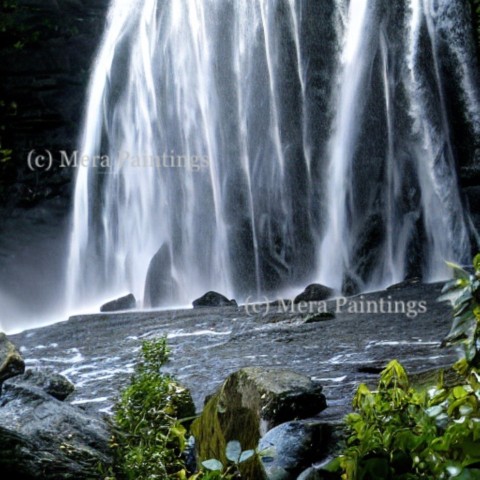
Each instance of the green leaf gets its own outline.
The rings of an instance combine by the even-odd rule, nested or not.
[[[463,313],[460,317],[456,317],[453,322],[449,334],[445,338],[443,342],[452,343],[458,340],[464,336],[470,330],[476,326],[476,320],[474,315],[469,309],[467,312]]]
[[[480,272],[480,254],[478,254],[474,257],[473,262],[473,266],[476,272]]]
[[[454,275],[455,279],[464,279],[468,280],[470,278],[470,274],[460,266],[454,263],[450,262],[447,261],[446,263],[448,267],[452,268]]]
[[[226,447],[226,455],[227,459],[235,463],[235,464],[238,463],[240,456],[242,451],[240,442],[239,442],[235,440],[233,441],[229,441]]]
[[[453,390],[453,394],[454,398],[459,399],[466,397],[469,394],[463,386],[456,386]]]
[[[322,469],[323,470],[327,472],[339,472],[341,468],[341,457],[336,457],[323,466]]]
[[[455,480],[480,480],[480,470],[478,469],[463,469],[463,470],[459,475],[455,476]]]
[[[390,470],[388,461],[384,458],[372,458],[365,461],[364,468],[364,478],[379,479],[386,479],[390,478]]]
[[[257,452],[258,456],[263,458],[266,457],[275,457],[276,453],[276,451],[275,447],[271,446],[269,446]]]
[[[223,464],[218,460],[214,459],[210,459],[202,462],[203,467],[211,471],[223,471]]]
[[[241,463],[246,461],[255,455],[255,450],[250,449],[252,450],[247,450],[242,452],[239,459],[238,463]]]
[[[437,405],[427,409],[426,412],[429,417],[435,417],[439,415],[443,412],[443,410],[442,406],[438,405]]]

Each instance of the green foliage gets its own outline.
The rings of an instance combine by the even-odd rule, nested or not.
[[[446,284],[443,290],[443,295],[442,299],[451,301],[453,308],[453,314],[454,318],[450,332],[444,340],[444,345],[461,345],[464,356],[456,363],[455,367],[460,374],[467,374],[470,368],[480,368],[480,254],[474,258],[473,263],[474,273],[470,273],[457,265],[450,264],[454,272],[454,279]]]
[[[469,480],[480,479],[480,260],[480,254],[473,259],[473,274],[453,263],[454,279],[445,285],[442,299],[451,300],[453,307],[453,320],[451,329],[444,341],[444,345],[461,345],[463,357],[454,365],[455,370],[462,375],[456,384],[446,386],[441,372],[437,386],[421,390],[412,388],[405,370],[397,361],[392,361],[381,374],[378,389],[372,392],[365,384],[359,386],[353,402],[354,412],[345,418],[349,434],[343,454],[328,464],[326,470],[339,473],[344,480],[382,479],[446,479]]]
[[[223,463],[216,459],[210,459],[202,462],[202,466],[207,470],[206,475],[212,475],[209,477],[204,476],[200,478],[207,479],[205,478],[234,479],[241,478],[239,469],[239,465],[253,457],[257,453],[253,449],[242,451],[240,442],[236,441],[229,441],[226,447],[225,455],[228,461],[228,465],[223,465]]]
[[[328,465],[327,470],[342,472],[342,479],[349,480],[374,479],[396,479],[403,480],[423,478],[428,479],[480,479],[480,376],[473,370],[463,384],[447,388],[441,375],[438,386],[424,391],[417,391],[411,387],[406,372],[397,361],[392,361],[381,374],[378,390],[370,391],[366,385],[360,385],[354,399],[354,413],[347,416],[346,423],[350,434],[343,454]]]
[[[115,421],[117,432],[111,442],[115,452],[115,465],[109,479],[147,480],[164,479],[186,479],[185,461],[182,454],[185,450],[188,418],[194,416],[194,406],[189,392],[168,375],[161,373],[159,369],[168,360],[168,350],[165,338],[142,343],[141,359],[137,365],[130,384],[123,392],[120,399],[115,406]],[[187,418],[187,425],[178,420]]]
[[[114,408],[115,414],[113,420],[115,433],[111,445],[114,451],[114,466],[107,469],[101,465],[99,469],[102,478],[106,480],[191,480],[233,480],[239,479],[238,465],[252,457],[256,453],[252,450],[242,451],[239,442],[233,441],[227,445],[226,456],[229,462],[225,467],[220,461],[213,459],[204,462],[200,471],[188,477],[184,454],[187,442],[189,424],[195,413],[194,406],[189,392],[175,381],[171,376],[161,373],[160,369],[168,360],[168,349],[165,338],[155,340],[143,342],[141,349],[141,354],[130,383],[122,393]]]

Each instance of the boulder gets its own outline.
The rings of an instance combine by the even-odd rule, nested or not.
[[[237,303],[234,299],[230,300],[226,297],[219,293],[213,291],[209,291],[201,297],[192,302],[193,308],[210,307],[220,307],[231,306],[238,307]]]
[[[172,275],[172,261],[169,246],[164,243],[151,260],[148,268],[144,292],[144,306],[147,308],[157,308],[170,304],[176,299],[178,292],[178,286]]]
[[[326,300],[330,298],[334,295],[334,291],[330,288],[320,284],[311,284],[305,288],[305,290],[294,299],[294,303],[297,304],[301,302],[311,302],[322,301]]]
[[[74,384],[64,376],[55,372],[51,369],[39,370],[33,370],[29,369],[22,375],[17,376],[5,382],[5,385],[30,386],[36,387],[60,401],[65,400],[75,389]]]
[[[120,311],[131,310],[136,308],[136,300],[133,294],[128,295],[124,296],[109,302],[108,302],[101,306],[100,311],[105,313],[110,312],[115,312]]]
[[[261,436],[274,427],[288,421],[309,418],[327,407],[321,385],[315,383],[305,376],[289,370],[257,367],[249,367],[240,370],[229,376],[218,391],[208,401],[201,416],[192,423],[192,432],[196,439],[197,451],[201,461],[212,457],[226,463],[225,450],[228,441],[239,440],[243,450],[256,448]],[[241,474],[248,478],[263,479],[267,478],[260,461],[256,458],[252,459],[240,465]]]
[[[25,364],[23,359],[14,344],[10,342],[4,333],[0,332],[0,384],[7,379],[23,373],[25,370]]]
[[[307,468],[313,464],[322,460],[327,454],[331,431],[325,423],[313,420],[287,422],[280,425],[267,432],[265,436],[259,441],[259,451],[272,449],[272,455],[261,456],[264,468],[268,479],[277,479],[294,480]]]
[[[37,480],[85,480],[99,477],[98,468],[100,463],[107,467],[111,464],[111,452],[109,448],[110,433],[107,424],[99,418],[87,415],[79,408],[60,401],[36,386],[9,383],[5,384],[0,406],[0,477],[6,479]]]

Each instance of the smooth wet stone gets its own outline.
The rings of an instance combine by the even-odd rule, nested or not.
[[[334,295],[334,291],[330,288],[326,286],[319,284],[312,284],[304,288],[306,289],[293,300],[295,304],[302,302],[311,302],[322,301],[326,300],[330,298]]]
[[[121,311],[131,310],[136,308],[136,300],[134,294],[130,294],[123,297],[121,297],[112,301],[108,302],[101,306],[100,311],[104,313],[107,313]]]
[[[317,420],[288,422],[280,425],[267,432],[265,436],[260,440],[258,449],[260,451],[272,448],[274,453],[270,456],[262,457],[263,466],[269,480],[281,478],[288,480],[295,480],[300,473],[311,465],[324,459],[327,454],[331,437],[331,430],[326,424]]]
[[[170,250],[165,243],[153,257],[150,262],[147,273],[144,292],[144,307],[149,308],[156,308],[174,303],[178,295],[178,285],[172,275],[172,262]]]
[[[217,292],[209,291],[201,297],[193,301],[192,304],[194,309],[204,307],[213,307],[238,306],[236,301],[234,299],[230,300],[223,295]]]

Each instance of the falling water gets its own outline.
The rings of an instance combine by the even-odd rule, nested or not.
[[[347,32],[340,70],[341,78],[334,129],[329,148],[328,220],[319,255],[319,277],[322,282],[341,289],[382,287],[402,280],[409,275],[416,274],[430,280],[445,278],[448,274],[444,260],[468,261],[470,242],[458,186],[454,153],[451,144],[446,105],[438,58],[436,22],[442,19],[440,12],[448,2],[437,2],[437,13],[432,0],[410,0],[401,6],[391,7],[390,18],[385,18],[382,2],[359,1],[351,1]],[[388,22],[399,22],[404,21],[401,39]],[[380,121],[369,125],[361,120],[374,113]],[[364,251],[371,244],[378,246],[370,249],[374,256]],[[469,85],[466,90],[470,94],[475,90]]]
[[[437,50],[437,19],[431,0],[404,0],[391,7],[380,0],[338,0],[326,3],[309,0],[131,0],[112,0],[105,33],[93,71],[79,156],[84,159],[77,172],[67,286],[70,307],[88,304],[129,291],[142,298],[149,262],[163,244],[171,259],[164,273],[176,287],[167,304],[185,304],[208,290],[217,290],[230,296],[261,295],[299,286],[308,281],[320,281],[334,287],[370,288],[391,283],[415,272],[430,278],[443,274],[443,259],[464,260],[469,252],[469,238],[455,174],[456,160],[449,133],[449,120]],[[479,118],[474,103],[477,87],[463,75],[461,81],[472,124]],[[457,58],[466,52],[460,46]]]

